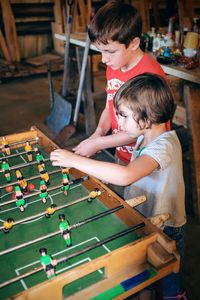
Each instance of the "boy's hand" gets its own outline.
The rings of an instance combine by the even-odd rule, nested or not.
[[[77,158],[77,156],[71,152],[67,150],[59,149],[57,149],[52,152],[51,151],[50,158],[51,162],[52,160],[52,165],[54,166],[69,167],[73,167],[73,164],[74,162]]]
[[[90,157],[97,153],[99,151],[98,144],[98,137],[96,138],[91,138],[91,137],[83,141],[71,150],[75,151],[73,152],[76,154],[87,157]]]

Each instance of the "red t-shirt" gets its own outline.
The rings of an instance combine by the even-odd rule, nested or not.
[[[114,96],[117,91],[125,82],[131,78],[143,73],[147,72],[157,74],[161,76],[166,80],[166,75],[157,61],[153,58],[146,54],[144,54],[139,63],[127,72],[123,72],[119,70],[114,70],[107,66],[106,76],[107,80],[107,89],[106,87],[107,95],[107,105],[109,109],[111,121],[112,131],[113,134],[118,132],[119,130],[118,124],[113,104],[113,100]],[[133,147],[135,143],[129,144],[131,145],[121,146],[116,148],[116,153],[118,158],[126,163],[130,162]],[[170,124],[166,126],[170,128]]]

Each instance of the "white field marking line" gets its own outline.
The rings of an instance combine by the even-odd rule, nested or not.
[[[79,261],[78,262],[71,265],[63,268],[56,272],[55,272],[57,275],[69,269],[71,269],[71,268],[83,263],[89,261],[90,261],[92,260],[88,257],[84,259]],[[23,279],[21,280],[20,281],[24,289],[25,290],[29,289],[28,288],[24,280]],[[19,269],[15,270],[16,273],[19,277],[20,273],[20,272],[17,270]],[[103,274],[102,270],[98,270],[99,273],[102,274]]]
[[[25,289],[23,290],[27,290],[28,289],[26,284],[25,284],[24,280],[20,280],[20,284],[21,283],[23,288]],[[16,270],[15,271],[18,277],[20,274],[20,273]]]
[[[95,239],[96,241],[100,241],[96,236],[94,237],[89,239],[76,245],[58,252],[52,255],[52,257],[55,257],[62,253],[66,252],[72,249],[76,248],[81,245],[86,244],[86,243],[91,241]],[[85,261],[92,261],[92,259],[88,257],[84,259],[62,269],[55,273],[58,274],[65,270],[72,268],[72,267],[77,265]],[[20,275],[20,270],[22,270],[34,265],[38,264],[41,262],[38,260],[19,268],[15,269],[16,274],[19,275]],[[20,281],[22,285],[25,290],[28,289],[26,284],[25,284],[24,280],[20,280]],[[104,249],[108,252],[111,252],[111,250],[104,245],[102,245]],[[101,274],[103,274],[103,272],[100,268],[99,270],[96,270]]]
[[[65,267],[66,268],[63,268],[56,272],[56,274],[60,274],[62,272],[71,268],[87,261],[91,261],[90,257],[88,257],[84,259],[79,261],[78,262],[73,264],[73,265]],[[99,273],[103,273],[101,270],[97,270],[102,272]]]
[[[27,224],[32,223],[39,220],[40,219],[44,217],[45,216],[41,216],[39,217],[34,219],[21,223],[22,224]],[[20,210],[16,207],[13,207],[15,208],[11,208],[3,211],[0,211],[0,214],[3,213],[14,210]],[[41,199],[36,199],[38,200],[35,200],[29,203],[26,203],[25,207],[27,207],[31,204],[34,203],[34,204],[38,202],[41,202]],[[48,198],[50,198],[51,204],[53,204],[53,200],[51,196],[50,194]],[[0,219],[0,221],[4,222],[4,221]]]
[[[45,215],[38,217],[34,219],[21,223],[22,224],[27,224],[32,223],[39,220],[40,218],[41,220],[44,216]],[[38,199],[29,203],[28,204],[27,206],[33,203],[39,202],[43,201],[40,199]],[[53,204],[53,200],[51,196],[52,195],[48,195],[47,199],[48,198],[49,198],[51,202],[51,204]]]
[[[22,160],[26,163],[28,163],[28,161],[21,155],[18,156],[21,157]],[[16,153],[20,154],[20,153],[16,148]]]

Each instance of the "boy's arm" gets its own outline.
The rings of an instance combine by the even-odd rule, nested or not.
[[[83,141],[77,146],[72,150],[77,154],[82,156],[89,157],[93,155],[99,151],[103,149],[112,148],[119,146],[125,145],[129,144],[134,141],[132,137],[131,139],[125,132],[122,131],[115,134],[107,135],[108,136],[91,137]]]
[[[119,165],[114,163],[104,162],[95,160],[80,156],[66,150],[58,149],[51,153],[50,157],[53,166],[72,167],[97,178],[104,181],[121,186],[125,186],[130,184],[148,175],[158,168],[158,163],[151,157],[147,155],[142,155],[126,166]]]
[[[88,138],[84,140],[79,144],[75,147],[73,149],[74,152],[80,155],[88,157],[92,156],[94,154],[99,151],[98,146],[96,142],[96,138],[103,136],[105,136],[110,129],[111,128],[111,124],[110,117],[109,108],[106,106],[103,111],[100,117],[100,119],[97,127],[94,133]]]
[[[105,108],[100,118],[99,123],[96,130],[95,131],[88,139],[84,140],[74,148],[73,149],[73,150],[76,154],[84,156],[89,157],[93,155],[102,149],[111,148],[124,145],[129,144],[133,142],[133,138],[130,138],[125,132],[121,131],[113,135],[113,134],[105,136],[111,127],[109,109]]]

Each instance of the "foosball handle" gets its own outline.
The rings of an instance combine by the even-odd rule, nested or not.
[[[149,217],[148,220],[154,225],[160,228],[163,226],[166,221],[170,219],[170,214],[168,213],[162,213],[164,214],[160,214],[153,217]]]
[[[140,196],[126,200],[124,201],[132,207],[134,207],[146,201],[146,199],[147,201],[146,196],[142,195],[143,196]]]

